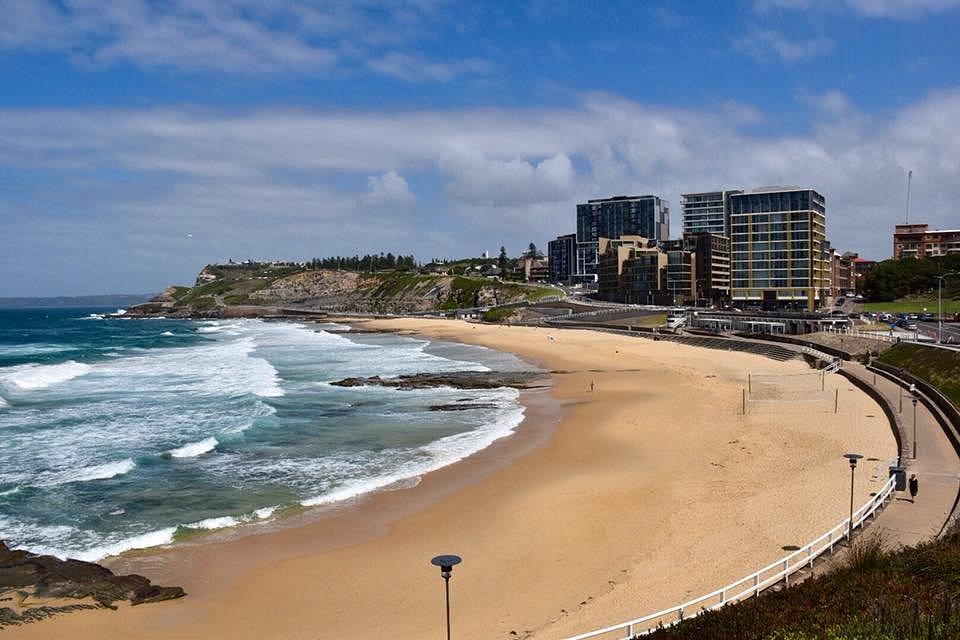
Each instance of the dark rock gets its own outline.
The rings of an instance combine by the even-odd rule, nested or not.
[[[460,389],[473,389],[477,390],[510,387],[520,389],[534,388],[540,386],[533,383],[544,375],[539,372],[522,371],[512,372],[467,372],[421,373],[404,375],[394,378],[382,378],[378,376],[363,378],[354,377],[332,382],[331,385],[345,387],[368,386],[382,386],[406,390],[442,387],[450,387]]]
[[[476,409],[497,409],[498,405],[490,403],[477,403],[473,404],[456,404],[434,405],[430,405],[430,411],[464,411]]]
[[[163,587],[151,584],[148,578],[136,574],[121,576],[98,564],[71,559],[63,560],[52,556],[38,555],[19,550],[11,550],[0,541],[0,594],[14,590],[33,588],[34,596],[40,598],[56,598],[93,599],[98,605],[73,605],[66,607],[37,606],[26,609],[18,614],[9,608],[0,608],[0,629],[5,625],[36,621],[55,614],[80,608],[113,607],[116,601],[127,600],[134,604],[154,602],[182,597],[186,594],[180,587]]]

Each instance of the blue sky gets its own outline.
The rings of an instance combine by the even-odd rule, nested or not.
[[[0,296],[156,291],[171,283],[188,283],[204,263],[227,258],[300,258],[371,251],[413,252],[421,259],[479,254],[504,244],[512,252],[573,230],[575,202],[616,194],[660,193],[671,202],[674,234],[680,232],[680,193],[714,188],[788,184],[810,185],[828,198],[828,234],[836,247],[880,259],[890,255],[892,225],[904,216],[906,170],[914,170],[914,219],[940,227],[960,227],[960,46],[960,0],[770,0],[715,2],[593,2],[455,3],[436,0],[377,2],[180,1],[0,0]]]

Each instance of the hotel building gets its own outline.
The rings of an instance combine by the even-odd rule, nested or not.
[[[669,237],[669,204],[655,195],[640,196],[620,196],[603,199],[594,199],[577,206],[577,246],[575,279],[582,282],[594,282],[597,278],[598,256],[600,250],[598,243],[600,238],[620,238],[624,236],[641,236],[659,244]]]
[[[681,195],[681,204],[683,220],[683,234],[709,233],[729,237],[730,233],[729,215],[730,197],[735,194],[743,193],[742,189],[715,191],[685,194]]]
[[[960,253],[960,230],[930,230],[928,224],[903,224],[895,226],[893,241],[894,249],[893,255],[895,259],[911,257],[916,258],[934,257],[950,254]]]
[[[730,196],[730,218],[732,275],[731,298],[735,304],[769,309],[784,308],[813,310],[824,301],[829,291],[829,261],[824,259],[823,245],[825,238],[825,200],[816,190],[792,187],[769,187]]]

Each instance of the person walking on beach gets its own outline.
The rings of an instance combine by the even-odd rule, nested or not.
[[[911,503],[914,503],[916,496],[918,492],[918,480],[915,474],[911,474],[908,485],[909,490],[911,497]]]

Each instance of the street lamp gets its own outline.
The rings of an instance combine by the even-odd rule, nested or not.
[[[451,639],[450,615],[449,592],[449,582],[451,575],[453,566],[459,564],[462,560],[459,556],[453,555],[439,555],[431,559],[431,564],[440,567],[441,571],[441,576],[445,582],[446,621],[447,640]]]
[[[854,481],[855,471],[859,459],[863,458],[862,454],[852,453],[847,453],[842,456],[849,460],[851,473],[850,496],[850,504],[848,532],[848,542],[852,540],[853,519],[854,507]]]
[[[913,412],[913,447],[912,451],[914,460],[917,456],[917,407],[918,399],[916,395],[912,396]]]
[[[938,280],[938,335],[937,339],[938,343],[942,343],[942,286],[947,276],[960,274],[960,272],[948,272],[941,275],[936,276]]]

